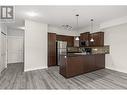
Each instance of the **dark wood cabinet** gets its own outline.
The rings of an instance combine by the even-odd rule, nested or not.
[[[83,62],[82,60],[83,63],[84,61],[84,73],[86,73],[94,70],[95,65],[94,61],[95,63],[95,56],[93,55],[87,55],[89,56],[85,56],[83,57],[82,55]]]
[[[67,42],[67,46],[68,46],[72,47],[74,44],[74,37],[72,36],[60,35],[56,35],[56,33],[48,33],[48,67],[52,66],[56,66],[57,65],[56,60],[57,60],[56,55],[56,47],[57,49],[56,45],[56,41],[66,41]]]
[[[79,46],[82,47],[81,42],[84,41],[88,41],[89,44],[90,32],[84,32],[86,33],[81,33],[80,36]]]
[[[68,78],[78,75],[86,73],[97,70],[105,68],[105,54],[96,54],[94,55],[86,55],[82,56],[84,55],[66,56],[66,57],[63,55],[61,55],[60,68],[60,74],[67,78]]]
[[[57,65],[56,64],[56,34],[54,33],[48,33],[48,67],[53,66]]]
[[[67,62],[66,64],[67,68],[66,69],[67,77],[72,76],[74,76],[79,74],[83,74],[84,72],[84,65],[83,67],[84,64],[80,61],[83,61],[83,59],[79,56],[75,57],[69,57],[67,60],[66,58]],[[70,69],[70,67],[71,67],[71,68]]]
[[[90,46],[104,46],[104,32],[98,32],[90,34],[89,38],[90,37],[89,39],[93,38],[94,42],[90,42]]]
[[[95,58],[95,70],[101,69],[105,68],[105,54],[98,54],[100,55],[96,55]]]
[[[66,76],[66,70],[67,66],[66,68],[67,62],[67,58],[64,57],[66,56],[60,56],[61,64],[60,63],[60,67],[59,71],[60,69],[60,74],[63,74],[61,75]]]
[[[66,41],[67,42],[67,46],[70,47],[74,46],[74,36],[70,36],[62,35],[56,35],[56,40],[59,41]]]
[[[86,33],[81,33],[80,36],[80,40],[83,41],[81,40],[85,41],[83,40],[89,40],[90,32],[84,32]]]
[[[104,46],[104,32],[98,32],[89,34],[91,33],[89,32],[84,32],[86,33],[81,33],[80,36],[80,44],[82,40],[83,41],[88,41],[90,47],[91,46]],[[94,42],[91,42],[90,39],[93,38]],[[81,44],[80,45],[81,47]]]

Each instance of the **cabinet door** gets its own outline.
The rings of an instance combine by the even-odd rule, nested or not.
[[[80,44],[81,42],[82,41],[88,41],[89,43],[89,39],[90,33],[88,32],[84,33],[81,33],[80,36]],[[82,46],[81,43],[80,46]]]
[[[69,47],[73,47],[74,45],[74,37],[72,36],[68,36],[67,39],[67,46]]]
[[[103,54],[98,54],[100,55],[95,55],[95,67],[96,71],[97,69],[101,69],[105,68],[105,55]]]
[[[89,37],[90,33],[88,32],[84,32],[86,33],[81,33],[80,37],[82,37],[79,39],[84,40],[89,40]]]
[[[56,34],[54,33],[48,33],[48,66],[52,66],[56,65]]]
[[[90,42],[90,46],[103,46],[104,44],[104,32],[96,32],[98,33],[94,33],[90,34],[90,39],[93,38],[94,40],[94,42]]]
[[[84,73],[84,67],[83,60],[83,56],[77,56],[73,57],[69,57],[67,61],[67,76],[69,77],[82,74]]]
[[[66,71],[67,65],[66,67],[67,63],[67,56],[60,56],[60,67],[59,71],[60,69],[60,74],[64,76],[65,77],[67,77]]]
[[[88,55],[83,58],[84,60],[84,73],[86,73],[94,70],[95,66],[95,59],[94,55],[89,55],[91,56]]]
[[[56,35],[56,40],[59,41],[66,41],[67,42],[67,46],[70,47],[74,46],[74,37],[72,36],[60,35]]]

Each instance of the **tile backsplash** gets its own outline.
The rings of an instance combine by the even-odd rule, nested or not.
[[[68,47],[67,50],[69,52],[73,52],[71,53],[76,52],[78,53],[79,51],[80,53],[83,52],[87,52],[84,50],[89,49],[91,49],[91,53],[94,54],[109,54],[110,50],[108,45],[100,47]]]
[[[92,54],[101,54],[102,53],[109,54],[109,50],[110,52],[109,47],[110,46],[106,46],[102,47],[92,47]]]

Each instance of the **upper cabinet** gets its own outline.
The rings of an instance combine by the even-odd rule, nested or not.
[[[80,39],[81,41],[88,40],[89,40],[90,32],[84,32],[86,33],[81,33],[80,35]]]
[[[69,47],[73,47],[74,45],[74,36],[70,36],[62,35],[56,35],[56,40],[59,41],[66,41],[67,43],[68,48]]]
[[[90,34],[90,39],[93,39],[95,41],[91,42],[90,40],[90,46],[104,46],[104,32],[98,32]]]
[[[81,33],[80,36],[79,46],[82,47],[82,46],[87,46],[87,45],[87,43],[89,47],[89,42],[90,32],[84,32],[86,33]],[[85,44],[86,44],[86,45],[85,45]]]
[[[104,46],[104,32],[98,32],[89,34],[91,33],[89,32],[84,32],[86,33],[81,33],[80,36],[80,47],[89,46]],[[92,39],[93,39],[93,41],[89,41]]]

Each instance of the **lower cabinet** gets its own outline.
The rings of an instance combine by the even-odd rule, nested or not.
[[[67,77],[75,76],[76,75],[85,73],[84,72],[84,66],[82,57],[78,56],[74,57],[69,57],[67,60],[67,65],[66,66],[67,70],[66,68]]]
[[[94,55],[89,55],[81,56],[83,55],[79,56],[81,55],[73,56],[61,56],[60,70],[60,74],[67,78],[68,78],[78,75],[86,73],[97,70],[105,68],[105,55],[103,54],[98,54]]]
[[[95,58],[95,70],[101,69],[105,68],[105,55],[103,54],[101,55],[96,55]]]
[[[59,73],[64,76],[66,77],[66,73],[67,75],[66,71],[67,67],[66,68],[67,63],[67,59],[66,56],[60,56],[60,70],[59,68],[60,72]]]
[[[84,73],[86,73],[94,70],[95,64],[94,65],[95,58],[96,57],[92,55],[88,55],[86,56],[82,56],[83,62],[84,71],[83,69]]]

